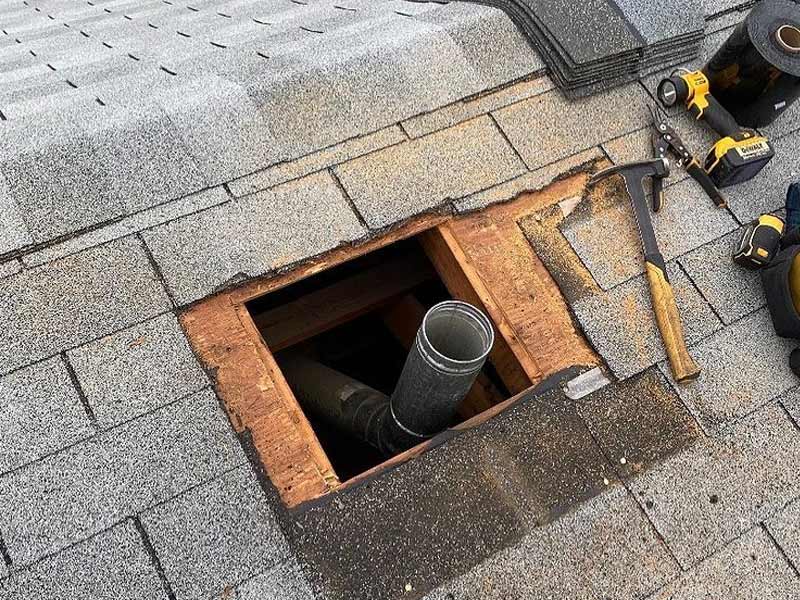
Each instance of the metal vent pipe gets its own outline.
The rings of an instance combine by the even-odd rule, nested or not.
[[[390,398],[358,381],[308,358],[296,355],[287,358],[282,364],[283,371],[291,387],[306,410],[336,427],[354,434],[388,455],[393,455],[433,436],[450,425],[461,402],[473,384],[493,345],[494,331],[491,323],[484,313],[468,303],[450,300],[437,304],[427,312],[419,329],[394,392]]]
[[[469,391],[482,367],[494,343],[494,330],[490,321],[484,313],[466,302],[451,300],[434,305],[425,315],[389,403],[389,413],[385,422],[386,436],[394,446],[408,448],[442,431],[451,424],[461,402]]]

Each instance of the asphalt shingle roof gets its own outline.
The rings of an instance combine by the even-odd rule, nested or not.
[[[560,224],[557,241],[539,253],[577,252],[594,283],[571,291],[569,275],[552,268],[577,322],[607,364],[613,383],[579,400],[569,400],[557,386],[404,466],[324,503],[290,515],[231,427],[212,387],[214,377],[199,366],[175,317],[184,307],[218,289],[273,272],[351,241],[364,240],[422,211],[467,212],[543,187],[561,174],[602,160],[625,161],[647,153],[645,106],[656,75],[622,89],[570,104],[560,97],[535,54],[503,12],[471,4],[423,4],[398,0],[89,0],[0,0],[0,544],[0,599],[85,598],[197,598],[309,600],[316,598],[522,599],[545,597],[667,598],[799,596],[800,389],[785,363],[791,345],[772,334],[757,281],[725,260],[734,232],[757,213],[780,208],[786,183],[797,178],[794,158],[800,111],[795,106],[770,129],[779,154],[760,178],[729,190],[730,210],[716,210],[693,182],[677,173],[657,223],[702,379],[689,389],[673,384],[647,304],[645,282],[633,249],[611,270],[596,232],[625,231],[623,203],[586,213],[585,202]],[[706,3],[709,52],[744,15],[733,1]],[[676,116],[676,125],[699,154],[708,136]],[[535,247],[534,221],[519,223]]]

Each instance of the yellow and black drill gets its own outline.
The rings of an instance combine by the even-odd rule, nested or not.
[[[658,100],[667,108],[683,102],[696,120],[703,120],[722,137],[708,151],[703,167],[719,189],[747,181],[755,177],[774,156],[774,151],[768,139],[754,130],[740,127],[733,117],[714,97],[710,92],[708,79],[702,71],[678,72],[660,82],[657,91]]]

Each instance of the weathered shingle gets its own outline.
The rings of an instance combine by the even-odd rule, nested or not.
[[[796,569],[800,568],[800,501],[796,500],[766,521],[766,526],[770,533]]]
[[[765,305],[765,299],[758,272],[745,269],[735,264],[732,259],[732,252],[740,234],[738,230],[697,249],[679,258],[679,262],[703,295],[709,302],[725,324],[729,324]]]
[[[125,238],[34,269],[24,271],[4,280],[0,290],[0,320],[4,325],[0,338],[0,371],[6,372],[161,313],[169,307],[168,299],[139,242],[134,238]]]
[[[796,346],[796,342],[780,338],[775,334],[768,311],[764,308],[709,337],[693,347],[691,353],[701,370],[699,378],[689,386],[677,386],[679,394],[707,431],[718,432],[728,427],[731,423],[753,411],[796,385],[799,381],[789,368],[788,360],[790,351]],[[670,369],[662,363],[662,370],[666,373]]]
[[[652,600],[695,600],[699,598],[768,598],[778,600],[789,600],[800,595],[800,584],[795,574],[761,528],[755,528],[720,551],[652,596]]]
[[[425,600],[471,600],[477,597],[488,600],[521,600],[525,598],[603,598],[618,600],[646,596],[677,574],[677,566],[634,502],[622,487],[618,486],[585,504],[578,510],[528,535],[519,543],[497,554],[466,574],[427,596]]]
[[[486,190],[456,201],[455,204],[458,211],[463,212],[481,209],[494,203],[510,200],[523,193],[537,191],[547,186],[560,176],[566,173],[584,166],[588,169],[591,164],[604,158],[602,151],[598,148],[592,148],[572,156],[541,168],[524,174]]]
[[[124,518],[174,496],[244,462],[245,458],[213,393],[203,391],[170,406],[111,430],[0,478],[0,503],[5,507],[0,516],[0,529],[14,564],[25,565],[103,530]]]
[[[457,199],[505,181],[524,172],[524,166],[488,116],[483,116],[463,124],[407,143],[382,150],[336,167],[335,171],[356,206],[370,227],[381,227],[438,205],[449,199]]]
[[[562,231],[600,286],[607,290],[634,276],[644,272],[644,258],[642,253],[640,237],[630,200],[626,197],[620,197],[618,201],[605,208],[574,216],[562,224]],[[692,180],[686,180],[664,189],[665,205],[658,213],[652,214],[652,221],[660,251],[667,261],[717,238],[736,228],[737,224],[726,210],[718,208],[705,196],[697,183]]]
[[[100,339],[69,352],[68,356],[100,426],[106,428],[144,413],[199,390],[208,384],[207,378],[200,368],[174,315],[168,313],[155,319]]]
[[[168,596],[136,528],[131,520],[125,521],[85,541],[81,542],[26,569],[17,572],[8,580],[0,582],[0,600],[63,600],[67,598],[103,599],[122,598],[129,600],[167,600]]]
[[[577,101],[568,101],[556,90],[523,101],[493,113],[500,126],[531,170],[601,143],[612,137],[639,129],[646,123],[645,92],[638,84],[629,84],[612,91]],[[532,124],[547,124],[547,127],[537,127]]]
[[[728,435],[696,444],[679,455],[631,480],[629,485],[682,566],[686,568],[707,557],[800,494],[800,483],[796,476],[800,463],[800,437],[784,412],[774,405],[758,411],[735,425]]]
[[[326,173],[320,173],[166,224],[143,233],[144,238],[166,278],[167,284],[180,303],[187,303],[200,298],[232,280],[261,275],[269,271],[361,237],[365,232],[330,175]]]
[[[245,579],[284,560],[288,554],[288,546],[250,466],[244,465],[202,486],[198,487],[143,514],[142,521],[160,559],[172,588],[178,600],[211,597]]]
[[[651,305],[649,286],[643,274],[606,292],[600,293],[578,301],[572,307],[586,335],[617,377],[626,378],[639,372],[663,359],[666,355]],[[668,267],[668,274],[672,283],[687,340],[690,344],[703,339],[721,326],[719,320],[685,274],[672,262]]]
[[[273,187],[280,184],[332,166],[389,146],[405,141],[406,137],[398,126],[392,126],[364,136],[352,139],[296,160],[279,164],[262,171],[229,182],[227,186],[234,196],[242,196]]]
[[[269,600],[273,599],[280,600],[311,600],[315,597],[306,579],[295,560],[291,560],[283,564],[272,568],[240,585],[236,591],[236,600]]]
[[[42,456],[72,444],[91,435],[95,432],[61,357],[56,357],[17,371],[0,379],[0,429],[3,433],[3,443],[0,447],[0,473],[13,469]]]

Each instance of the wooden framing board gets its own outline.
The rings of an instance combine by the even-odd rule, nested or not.
[[[516,224],[518,220],[582,191],[587,175],[579,173],[534,194],[526,194],[513,201],[472,215],[457,218],[429,215],[414,219],[382,236],[356,246],[340,248],[309,261],[288,272],[275,276],[261,278],[201,301],[182,315],[181,321],[199,358],[214,375],[216,387],[237,432],[249,434],[261,462],[285,504],[291,508],[345,486],[339,479],[245,306],[249,301],[400,240],[420,234],[420,242],[452,295],[483,307],[495,323],[498,335],[492,363],[514,396],[551,375],[573,365],[595,365],[600,361],[574,326],[559,290]],[[349,481],[347,485],[378,474],[419,454],[431,445],[422,444]],[[469,419],[454,431],[481,424],[508,405],[508,400]]]

